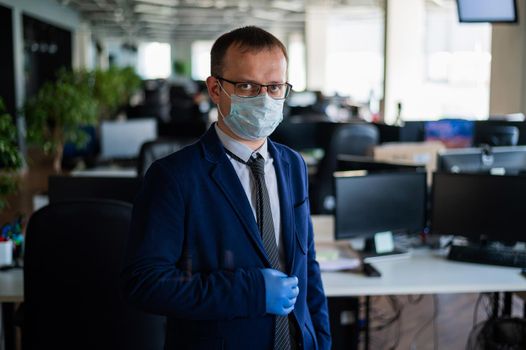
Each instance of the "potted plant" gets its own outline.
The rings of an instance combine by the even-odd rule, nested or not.
[[[98,119],[98,106],[94,94],[94,79],[93,74],[85,71],[75,71],[71,72],[61,71],[56,81],[46,83],[38,92],[36,96],[28,100],[25,106],[25,111],[27,127],[27,137],[29,142],[38,145],[48,154],[53,154],[53,167],[56,172],[60,172],[64,142],[71,142],[81,147],[87,140],[87,135],[80,127],[84,125],[95,125]]]
[[[128,104],[130,98],[139,88],[141,84],[141,79],[131,67],[122,68],[113,66],[107,70],[97,70],[94,74],[94,95],[99,104],[99,115],[102,120],[114,119],[120,108]]]
[[[20,169],[22,165],[22,159],[17,147],[17,143],[16,128],[12,117],[6,112],[2,99],[0,97],[0,212],[8,205],[7,197],[17,191],[17,182],[16,171]]]
[[[2,100],[0,97],[0,214],[8,205],[8,196],[17,192],[18,186],[17,172],[22,166],[22,158],[17,147],[17,137],[16,128],[12,117],[6,111]],[[0,248],[0,265],[5,263],[10,264],[12,257],[12,250],[14,246],[18,253],[22,240],[20,225],[16,226],[4,225],[0,232],[0,246],[7,248],[5,249]],[[9,226],[9,230],[5,228]],[[20,220],[16,222],[20,223]]]

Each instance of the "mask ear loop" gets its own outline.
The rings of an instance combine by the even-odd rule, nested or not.
[[[223,87],[221,83],[220,84],[220,80],[216,78],[218,80],[218,84],[220,88],[224,93],[227,96],[231,99],[231,97],[226,91]],[[216,104],[218,111],[222,118],[226,118],[225,117],[220,108],[219,104]]]
[[[223,87],[219,79],[218,80],[218,84],[220,88],[225,94],[226,95],[230,98],[232,97],[226,92],[226,91]]]

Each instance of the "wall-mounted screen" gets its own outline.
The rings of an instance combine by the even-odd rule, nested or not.
[[[514,23],[518,21],[516,0],[457,0],[459,19],[460,22],[479,22],[502,23]]]

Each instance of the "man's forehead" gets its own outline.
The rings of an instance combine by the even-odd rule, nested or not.
[[[273,71],[273,74],[280,73],[286,74],[287,66],[286,58],[282,51],[279,47],[265,47],[257,49],[248,49],[243,47],[239,47],[230,46],[223,60],[222,69],[223,74],[234,73],[241,73],[246,70],[253,72],[255,68],[262,73],[266,71],[267,74]]]
[[[234,55],[241,55],[239,56],[252,55],[266,54],[273,53],[280,54],[281,58],[285,59],[285,55],[280,47],[276,46],[250,47],[252,46],[243,45],[240,43],[232,43],[228,48],[225,56]]]

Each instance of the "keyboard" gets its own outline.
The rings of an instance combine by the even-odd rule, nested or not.
[[[506,247],[497,247],[499,248],[491,247],[469,246],[458,246],[454,245],[450,247],[448,259],[458,261],[483,264],[495,265],[522,268],[526,268],[526,251],[521,250],[521,251],[516,250]]]

